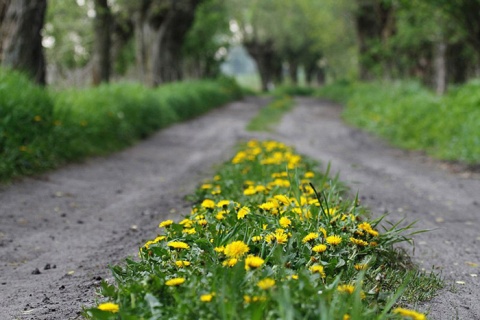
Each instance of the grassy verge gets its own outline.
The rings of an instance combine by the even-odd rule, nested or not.
[[[160,129],[179,121],[191,118],[239,97],[241,93],[235,83],[227,79],[212,81],[197,81],[168,84],[155,89],[149,89],[138,84],[126,83],[104,85],[95,88],[81,89],[71,89],[59,92],[50,92],[31,83],[21,74],[0,68],[0,181],[4,181],[20,176],[38,173],[69,161],[75,161],[89,156],[102,155],[124,148]]]
[[[426,319],[424,314],[400,307],[404,303],[414,304],[420,299],[429,299],[442,284],[435,274],[427,274],[412,269],[407,257],[393,247],[396,243],[407,242],[413,233],[411,225],[402,228],[395,224],[380,231],[381,218],[369,221],[366,217],[367,211],[356,199],[344,200],[342,184],[317,170],[317,163],[296,153],[293,149],[278,142],[253,140],[243,145],[231,161],[223,165],[214,177],[200,186],[192,199],[195,203],[190,214],[177,222],[171,220],[161,221],[159,235],[140,248],[139,259],[128,259],[124,265],[112,267],[116,284],[103,283],[102,293],[107,301],[85,311],[85,316],[92,319],[335,319]]]
[[[293,102],[291,98],[287,95],[283,95],[278,96],[268,105],[262,108],[259,112],[247,125],[247,130],[254,131],[271,131],[275,128],[273,127],[280,122],[284,114],[289,111],[293,108]]]
[[[347,108],[344,113],[344,118],[351,123],[386,138],[394,144],[404,148],[424,150],[431,155],[446,160],[455,160],[470,164],[480,164],[480,106],[480,81],[477,80],[451,90],[444,97],[439,97],[415,83],[407,83],[381,84],[377,83],[363,84],[338,84],[322,88],[319,92],[320,96],[326,97],[346,104]]]

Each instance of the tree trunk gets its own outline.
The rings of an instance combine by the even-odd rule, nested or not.
[[[148,36],[147,31],[149,27],[147,19],[147,13],[151,2],[147,0],[141,0],[138,8],[134,14],[134,19],[135,52],[137,75],[139,80],[144,83],[150,83],[147,79],[148,67],[148,57],[147,40]]]
[[[289,76],[291,81],[293,85],[298,85],[298,66],[297,62],[293,59],[289,59],[288,65],[289,67]]]
[[[276,58],[274,49],[273,48],[273,41],[260,42],[253,40],[244,42],[244,45],[248,52],[256,62],[257,67],[261,81],[262,91],[267,92],[273,84],[274,78],[276,74],[277,66],[279,62]]]
[[[16,1],[4,2],[0,5],[0,10],[4,12],[0,27],[0,40],[1,56],[0,60],[2,65],[26,72],[30,75],[33,80],[38,84],[45,85],[46,81],[46,65],[43,51],[41,31],[43,27],[47,5],[46,0],[14,0]]]
[[[151,52],[152,70],[152,86],[157,86],[165,82],[177,81],[183,78],[182,46],[187,33],[194,22],[195,12],[196,8],[201,0],[177,0],[173,2],[167,1],[156,10],[152,10],[157,12],[149,17],[150,24],[154,32],[154,38]]]
[[[93,61],[92,79],[94,85],[98,85],[102,82],[109,82],[111,66],[110,52],[111,42],[111,30],[112,18],[110,9],[106,0],[94,0],[96,15],[94,21],[94,45],[92,61]]]
[[[442,95],[446,92],[447,84],[446,53],[447,49],[447,45],[444,41],[440,41],[434,45],[434,82],[435,90],[438,95]]]

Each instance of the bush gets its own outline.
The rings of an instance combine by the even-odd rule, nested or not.
[[[33,84],[24,76],[16,72],[0,69],[0,180],[7,180],[16,176],[36,173],[68,161],[75,161],[89,156],[107,154],[133,144],[137,140],[145,138],[157,130],[179,121],[189,119],[241,96],[241,90],[232,79],[206,80],[174,83],[151,89],[135,83],[104,84],[98,87],[83,89],[70,89],[58,92],[50,92]]]
[[[467,163],[480,163],[480,134],[478,130],[480,126],[480,81],[476,80],[452,90],[443,97],[437,96],[417,83],[412,82],[382,83],[369,83],[327,86],[317,93],[322,96],[347,104],[343,115],[348,122],[384,137],[396,145],[410,149],[418,149],[427,151],[431,155],[448,160],[458,160]]]

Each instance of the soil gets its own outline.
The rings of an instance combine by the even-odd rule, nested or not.
[[[295,109],[286,115],[273,134],[245,132],[247,122],[267,102],[265,98],[248,98],[213,111],[202,117],[170,127],[126,150],[103,158],[95,158],[32,178],[26,178],[0,187],[0,319],[81,319],[82,308],[94,305],[97,301],[96,291],[101,280],[112,278],[108,266],[120,263],[127,257],[135,257],[139,246],[156,236],[158,222],[168,218],[177,219],[188,213],[191,205],[185,199],[203,180],[212,176],[216,166],[233,156],[235,143],[252,137],[274,139],[295,147],[298,152],[319,160],[325,167],[330,161],[333,173],[340,173],[340,179],[349,185],[353,194],[358,191],[363,204],[371,208],[376,217],[389,211],[388,220],[395,221],[405,218],[407,222],[417,221],[415,229],[433,229],[415,237],[414,261],[427,270],[433,269],[445,277],[447,285],[434,300],[415,307],[429,313],[429,319],[480,319],[480,266],[480,175],[465,168],[434,160],[419,153],[402,151],[388,146],[384,141],[346,125],[340,119],[341,107],[328,102],[307,98],[297,98]]]

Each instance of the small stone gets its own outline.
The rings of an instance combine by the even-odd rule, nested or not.
[[[48,270],[51,269],[51,265],[48,263],[47,263],[44,268],[44,270]]]
[[[32,274],[36,275],[41,274],[40,270],[38,268],[34,268],[36,269],[32,271]]]

